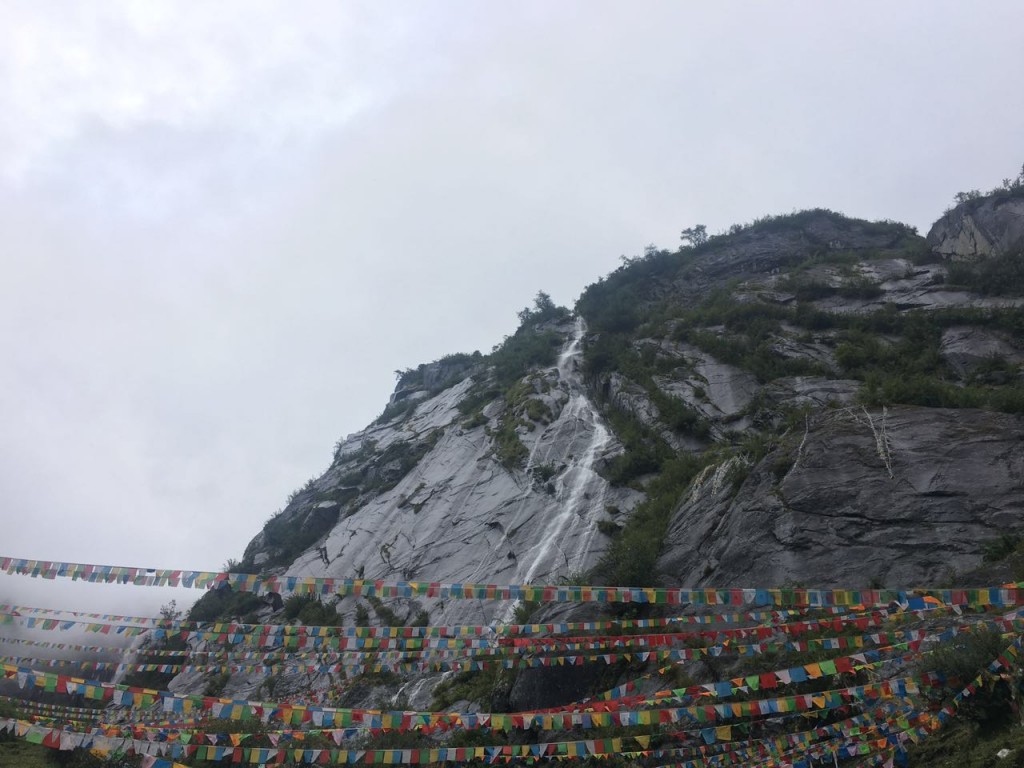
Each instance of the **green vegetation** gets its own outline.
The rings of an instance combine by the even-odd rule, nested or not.
[[[884,292],[879,284],[861,276],[855,277],[836,285],[819,280],[802,278],[792,274],[787,280],[782,281],[779,285],[780,290],[793,292],[798,302],[809,302],[833,296],[838,296],[849,299],[861,299],[868,300],[878,298]]]
[[[121,683],[126,685],[156,690],[166,690],[169,682],[175,677],[175,673],[163,673],[155,671],[133,671],[126,674]],[[164,656],[159,663],[171,665],[180,665],[188,662],[188,649],[187,642],[171,630],[168,625],[168,635],[152,644],[152,648],[167,651],[181,651],[181,655]],[[160,610],[161,619],[170,622],[178,620],[181,614],[177,609],[176,601],[172,600],[169,604],[162,606]]]
[[[642,257],[624,258],[621,267],[586,288],[575,308],[587,320],[593,333],[632,333],[642,324],[656,323],[684,306],[683,296],[690,298],[698,292],[702,257],[717,250],[753,241],[757,238],[778,233],[800,233],[800,240],[794,243],[794,250],[783,255],[787,267],[799,269],[810,264],[841,263],[850,261],[850,252],[832,249],[834,245],[817,237],[811,225],[825,222],[839,231],[856,231],[862,235],[887,239],[889,244],[884,251],[868,250],[859,253],[859,258],[868,258],[920,255],[923,241],[912,227],[893,221],[869,222],[851,219],[827,209],[814,209],[786,215],[766,216],[744,225],[735,225],[726,233],[704,237],[693,230],[684,231],[684,241],[689,243],[675,252],[648,248]],[[681,294],[665,298],[666,287]],[[863,284],[859,290],[871,292],[875,289]]]
[[[517,429],[522,422],[514,414],[511,407],[507,407],[499,419],[497,429],[490,432],[494,445],[495,456],[502,465],[510,469],[523,467],[528,456],[528,451],[520,439],[518,434]]]
[[[224,587],[207,591],[191,608],[188,615],[189,621],[208,622],[230,620],[235,620],[245,623],[256,623],[256,612],[264,606],[262,600],[256,595],[250,592],[236,592],[228,587]]]
[[[540,602],[530,601],[520,601],[516,603],[513,615],[512,623],[521,625],[531,623],[532,617],[540,610],[541,606]]]
[[[129,756],[119,752],[113,753],[105,757],[100,757],[85,749],[79,748],[68,751],[60,751],[34,744],[6,734],[0,734],[0,766],[7,768],[134,768],[141,765],[142,756]]]
[[[918,665],[921,672],[929,671],[940,673],[947,682],[934,696],[948,699],[961,690],[987,668],[1011,644],[1012,640],[1002,637],[999,632],[988,629],[973,629],[968,632],[962,632],[922,658]],[[987,729],[1005,726],[1011,718],[1011,689],[1006,680],[986,674],[974,694],[961,702],[958,711],[959,718],[977,723]]]
[[[422,398],[406,397],[393,402],[389,402],[380,415],[373,422],[374,425],[380,425],[385,424],[399,417],[414,411]]]
[[[52,768],[57,764],[51,761],[53,750],[19,740],[12,736],[8,738],[0,735],[0,766],[9,766],[21,768]]]
[[[214,675],[206,679],[206,684],[203,692],[203,696],[218,697],[222,694],[231,678],[231,674],[227,672],[223,672]]]
[[[376,615],[382,626],[389,626],[396,627],[405,626],[405,621],[399,617],[396,613],[383,603],[381,599],[374,596],[367,596],[365,599],[372,607]]]
[[[1021,764],[1021,757],[1024,753],[1024,728],[993,729],[983,728],[978,724],[970,721],[962,722],[956,721],[918,743],[908,746],[909,768],[990,768],[994,766],[1004,766],[1015,768]],[[997,753],[1004,749],[1010,750],[1012,755],[1002,760]]]
[[[779,377],[800,375],[841,376],[863,381],[862,401],[868,405],[901,404],[954,408],[981,407],[1012,413],[1024,413],[1024,386],[1017,367],[997,358],[981,366],[969,381],[961,382],[946,365],[939,350],[944,329],[957,326],[975,326],[1001,331],[1012,337],[1024,337],[1024,308],[988,309],[967,308],[901,311],[891,306],[866,314],[829,313],[802,302],[793,307],[753,302],[738,302],[724,289],[712,292],[697,308],[670,313],[673,338],[693,345],[720,360],[748,371],[764,384]],[[638,351],[625,334],[604,334],[587,351],[587,371],[594,376],[615,371],[643,385],[652,393],[651,376],[667,364]],[[802,358],[786,358],[777,351],[783,323],[813,334],[828,333],[821,341],[832,347],[839,370],[833,373],[822,365]]]
[[[993,296],[1018,295],[1024,293],[1024,251],[1018,251],[991,257],[977,262],[949,262],[946,282],[951,288],[961,287],[976,293]]]
[[[342,625],[342,617],[337,611],[333,604],[323,602],[319,595],[299,595],[295,594],[284,601],[283,612],[283,618],[287,621],[307,626],[329,626],[336,627]]]
[[[657,468],[658,474],[644,487],[647,497],[639,504],[618,535],[612,539],[609,547],[595,569],[594,582],[611,585],[636,586],[648,584],[657,570],[655,566],[672,513],[692,480],[704,467],[709,459],[705,454],[682,453],[663,460]]]
[[[336,506],[329,508],[312,508],[299,511],[279,511],[268,520],[263,528],[264,549],[270,555],[263,567],[267,568],[288,563],[322,537],[337,523],[340,507]],[[243,563],[249,560],[245,557]]]
[[[537,423],[548,424],[554,418],[551,409],[544,401],[537,398],[538,390],[543,391],[549,385],[542,375],[537,374],[525,379],[519,379],[506,388],[504,395],[505,407],[498,419],[496,428],[488,431],[494,442],[495,455],[501,464],[510,469],[523,467],[529,453],[519,437],[519,428],[534,431]]]
[[[444,431],[440,429],[434,429],[421,440],[395,441],[380,453],[375,453],[371,461],[341,478],[340,482],[341,486],[357,486],[362,494],[381,493],[391,489],[401,481],[405,476],[437,443]]]
[[[395,371],[398,391],[407,395],[387,405],[380,416],[375,420],[374,424],[384,424],[415,409],[418,403],[441,392],[484,360],[484,356],[478,350],[471,353],[458,353],[446,355],[431,363],[421,364],[415,368],[410,368]],[[426,399],[422,396],[415,398],[408,396],[413,391],[426,392]]]
[[[1002,561],[1013,555],[1022,551],[1024,542],[1024,537],[1019,533],[1007,533],[994,540],[989,541],[982,544],[983,561],[989,563]]]
[[[450,709],[454,703],[462,700],[479,703],[483,711],[501,712],[507,710],[507,696],[516,675],[512,670],[498,669],[490,669],[481,671],[463,672],[441,682],[433,691],[433,701],[429,709],[436,711]]]
[[[353,452],[347,454],[344,458],[344,463],[360,463],[372,458],[376,452],[377,446],[377,441],[372,439],[368,439],[361,443],[359,449]],[[339,440],[334,447],[333,458],[336,463],[342,460],[341,450],[345,443],[345,440]]]
[[[806,415],[786,412],[763,398],[756,398],[745,413],[759,428],[696,453],[677,453],[664,441],[662,428],[700,440],[710,439],[709,424],[693,406],[669,393],[662,380],[686,378],[696,399],[706,398],[696,370],[686,370],[687,362],[658,339],[687,343],[718,360],[750,372],[762,385],[789,376],[843,377],[862,381],[861,401],[871,405],[900,404],[949,407],[983,407],[1024,414],[1024,384],[1019,367],[998,359],[980,367],[964,382],[947,366],[940,351],[943,329],[967,325],[997,329],[1017,338],[1024,336],[1024,310],[958,308],[902,312],[890,305],[869,313],[830,313],[811,303],[831,296],[872,301],[883,294],[881,286],[855,268],[863,260],[901,258],[917,263],[930,255],[925,242],[911,227],[888,221],[871,223],[851,220],[831,211],[813,210],[787,216],[769,217],[710,237],[701,225],[683,231],[684,246],[674,253],[649,247],[641,258],[624,259],[620,267],[585,290],[576,307],[588,322],[592,336],[585,352],[585,371],[624,450],[602,472],[613,484],[634,486],[648,495],[612,542],[593,575],[595,581],[634,585],[649,582],[671,514],[692,481],[705,467],[742,456],[728,478],[735,486],[743,482],[748,468],[769,454],[775,455],[771,471],[780,481],[792,467],[796,446],[781,437]],[[789,273],[775,288],[796,295],[793,303],[772,303],[738,293],[735,281],[709,290],[705,257],[767,235],[800,233],[789,252],[783,245],[773,258]],[[953,280],[980,292],[1024,293],[1024,261],[1018,256],[984,265],[962,265],[953,270]],[[627,379],[657,410],[656,428],[615,407],[608,390],[612,374]],[[872,237],[885,247],[850,250],[814,238],[821,229]],[[813,360],[791,349],[801,342],[832,350],[834,370],[823,352]],[[820,277],[828,265],[829,283]]]
[[[484,358],[478,350],[471,353],[460,353],[448,354],[429,364],[421,364],[415,368],[409,368],[399,371],[395,371],[399,389],[406,389],[425,386],[427,370],[438,368],[446,369],[447,375],[440,376],[438,382],[429,390],[433,395],[437,393],[468,369],[480,363]]]
[[[541,329],[541,325],[562,322],[570,318],[570,310],[555,305],[548,294],[540,291],[535,298],[533,308],[525,308],[518,313],[520,324],[513,336],[506,336],[502,343],[496,346],[487,360],[493,366],[495,382],[498,386],[508,387],[535,367],[551,365],[555,362],[563,337],[555,331]]]
[[[514,334],[506,337],[484,360],[491,370],[491,376],[476,383],[459,404],[459,410],[467,417],[462,426],[468,429],[486,425],[488,421],[481,411],[485,406],[499,399],[505,400],[505,408],[498,418],[496,427],[489,432],[494,442],[495,456],[501,464],[510,469],[523,467],[528,454],[517,433],[520,427],[533,431],[536,423],[547,424],[554,417],[548,405],[534,396],[547,386],[541,378],[535,377],[528,381],[521,380],[534,368],[553,365],[564,337],[556,331],[545,328],[547,324],[563,322],[571,316],[569,310],[555,305],[547,294],[542,291],[535,298],[533,308],[527,307],[519,312],[520,325]]]
[[[1007,199],[1019,197],[1024,197],[1024,165],[1016,178],[1004,178],[1001,184],[984,194],[978,189],[958,192],[954,196],[954,205],[967,205],[968,210],[975,208],[986,198],[994,198],[997,203]],[[947,209],[947,214],[952,209]]]

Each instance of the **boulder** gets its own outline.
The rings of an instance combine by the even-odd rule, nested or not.
[[[1024,196],[1002,193],[962,203],[945,214],[931,227],[926,239],[934,252],[947,259],[973,261],[1010,252],[1024,244]]]

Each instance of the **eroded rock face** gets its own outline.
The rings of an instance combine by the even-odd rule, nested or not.
[[[892,248],[905,233],[899,226],[873,226],[824,211],[807,212],[806,220],[799,224],[774,231],[758,228],[740,233],[702,257],[699,272],[707,277],[738,276],[745,274],[768,273],[795,263],[821,250],[848,251]]]
[[[672,584],[731,586],[802,584],[820,586],[884,584],[889,586],[937,584],[949,578],[951,570],[965,570],[979,563],[978,543],[1019,527],[1024,511],[1024,422],[1020,417],[984,411],[900,407],[887,410],[839,409],[812,417],[805,435],[796,433],[751,469],[736,463],[707,473],[675,512],[660,565]],[[745,472],[747,477],[736,492],[733,482]]]
[[[1020,418],[992,412],[904,407],[866,411],[857,404],[861,382],[839,376],[860,375],[842,346],[859,315],[920,310],[1010,307],[1024,302],[1019,296],[986,296],[946,286],[949,264],[917,264],[923,243],[903,225],[861,223],[819,210],[741,231],[688,255],[663,254],[665,270],[641,272],[629,296],[638,303],[675,302],[677,312],[643,325],[627,340],[636,358],[583,379],[581,370],[583,322],[558,326],[566,342],[556,365],[531,373],[500,397],[478,386],[489,374],[481,357],[458,355],[404,372],[382,420],[340,443],[330,468],[291,500],[279,523],[258,534],[246,552],[247,561],[276,573],[344,578],[496,583],[562,583],[594,565],[610,543],[598,523],[623,524],[642,496],[632,489],[611,486],[599,474],[622,449],[594,402],[639,421],[642,441],[661,439],[675,452],[714,451],[715,461],[679,500],[655,578],[676,586],[928,585],[978,564],[981,542],[1019,528],[1024,505],[1024,427]],[[980,375],[1019,376],[1024,351],[1009,334],[971,325],[975,313],[943,331],[941,375],[976,384]],[[949,258],[981,258],[1020,240],[1015,208],[988,210],[986,200],[932,231]],[[511,707],[530,708],[577,698],[594,683],[592,671],[556,670],[526,671],[503,693]],[[385,608],[406,624],[426,610],[431,625],[509,621],[513,606],[471,601],[387,600]],[[346,693],[348,706],[376,706],[399,693],[416,709],[427,709],[439,675],[421,674],[385,691],[366,685]],[[332,681],[285,674],[274,693],[323,695]],[[742,312],[688,320],[713,290],[725,291]],[[236,674],[225,691],[259,698],[263,679]],[[498,447],[512,428],[521,455],[510,463]],[[350,626],[361,602],[348,597],[337,604]],[[580,620],[588,606],[548,606],[548,618],[563,610]],[[204,679],[181,677],[181,689],[200,690]],[[771,442],[777,447],[756,462],[749,457]],[[879,329],[878,344],[897,343]],[[459,707],[471,711],[481,703],[464,701]],[[995,356],[1008,363],[992,373]],[[631,476],[639,488],[649,477]]]
[[[680,363],[673,375],[658,376],[653,380],[660,390],[685,402],[710,420],[730,420],[740,415],[760,387],[755,377],[741,368],[719,361],[712,356],[691,345],[678,342],[664,341],[659,344],[663,356]]]
[[[492,434],[507,404],[496,400],[484,407],[482,423],[472,423],[457,407],[474,386],[470,377],[419,403],[414,411],[350,436],[338,449],[336,461],[299,502],[298,518],[306,506],[317,509],[321,498],[338,496],[339,490],[357,485],[362,494],[345,502],[335,525],[284,568],[285,573],[341,578],[495,583],[560,583],[593,566],[609,542],[597,523],[609,518],[608,506],[627,514],[641,495],[627,488],[611,488],[596,470],[622,448],[587,397],[579,369],[584,325],[566,327],[566,344],[556,366],[532,375],[527,381],[537,420],[520,417],[527,425],[516,428],[526,454],[521,467],[508,468],[497,458]],[[504,618],[511,607],[490,601],[427,601],[389,604],[403,619],[426,609],[433,624],[485,623]],[[356,600],[348,598],[338,608],[345,613],[354,612]]]
[[[946,258],[971,261],[1006,253],[1024,244],[1024,197],[998,194],[977,200],[962,203],[942,216],[932,227],[927,236],[927,241],[934,251]]]
[[[1024,362],[1024,350],[1005,335],[988,329],[967,326],[948,328],[942,333],[941,354],[948,364],[960,378],[967,378],[982,366],[999,360],[1017,366]]]
[[[860,381],[848,379],[830,379],[819,377],[787,377],[777,379],[765,388],[765,394],[774,401],[797,407],[808,406],[819,408],[841,405],[848,406],[853,403],[860,388]]]

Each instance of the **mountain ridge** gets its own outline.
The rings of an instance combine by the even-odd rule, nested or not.
[[[898,222],[865,222],[821,209],[763,219],[673,252],[650,250],[589,287],[578,300],[574,364],[581,369],[580,393],[600,407],[596,425],[611,417],[609,439],[591,460],[621,489],[643,476],[642,466],[620,472],[632,451],[618,445],[615,418],[622,415],[649,432],[640,442],[662,441],[673,451],[699,453],[758,427],[754,398],[786,403],[849,405],[878,384],[861,376],[843,377],[858,352],[826,331],[817,336],[787,323],[821,324],[820,314],[857,316],[928,309],[1012,311],[1022,299],[978,294],[947,283],[944,264],[953,259],[978,262],[979,254],[964,251],[975,246],[950,227],[958,215],[976,230],[986,226],[1002,233],[1001,247],[987,246],[979,258],[997,257],[1013,244],[1019,197],[1003,195],[998,206],[971,198],[942,216],[925,239]],[[240,567],[248,569],[283,566],[288,557],[305,552],[301,567],[315,569],[317,558],[334,563],[345,554],[340,544],[320,558],[321,539],[346,515],[381,492],[395,509],[410,508],[415,516],[436,496],[425,492],[426,481],[390,492],[432,452],[444,429],[455,428],[462,437],[482,428],[501,472],[545,485],[559,468],[533,456],[542,441],[529,438],[566,405],[550,397],[551,382],[528,372],[572,343],[568,312],[540,293],[535,307],[522,311],[520,329],[490,356],[457,354],[401,372],[385,412],[374,425],[339,442],[331,469],[292,496],[299,509],[281,511],[248,546]],[[961,323],[947,328],[942,343],[952,366],[967,374],[984,362],[970,350],[979,347],[1015,363],[1023,359],[1003,328],[988,330]],[[730,326],[744,312],[763,324],[766,317],[781,328],[770,342],[730,349]],[[499,352],[528,337],[533,348],[500,370]],[[652,331],[659,322],[663,332],[632,340],[632,349],[608,349],[640,326]],[[373,575],[379,578],[395,562],[389,550],[399,543],[394,532],[384,543],[385,552]],[[630,502],[607,504],[621,515],[637,503],[643,484],[634,482]],[[334,576],[370,575],[363,563],[329,569]],[[614,535],[626,518],[602,517],[605,532]],[[673,318],[665,306],[694,306]],[[641,360],[630,375],[628,355]],[[535,377],[527,384],[515,375],[524,372]],[[506,525],[496,518],[490,528],[503,531]],[[388,423],[406,433],[401,441]],[[985,223],[998,212],[996,226]]]
[[[1013,530],[1024,509],[1021,414],[1024,410],[1024,284],[1020,241],[990,238],[984,253],[948,223],[961,214],[978,232],[1007,231],[1024,212],[1024,195],[1015,190],[1000,197],[998,228],[986,218],[994,207],[972,198],[943,215],[926,238],[897,222],[863,222],[823,209],[770,218],[669,251],[650,249],[587,288],[571,313],[542,293],[520,315],[520,327],[489,354],[456,354],[400,372],[387,406],[375,423],[339,442],[329,469],[299,490],[250,543],[236,569],[250,572],[402,580],[698,586],[799,584],[859,586],[951,582],[980,564],[986,543]],[[474,623],[595,614],[594,607],[510,605],[432,600],[363,601],[349,596],[323,606],[345,624]],[[265,621],[279,610],[257,601],[206,596],[193,615]],[[417,706],[428,706],[438,679],[426,675],[395,687],[361,689],[349,702],[402,694]],[[519,706],[541,696],[552,672],[526,671],[508,684]],[[231,693],[254,696],[265,682],[243,675],[227,683]],[[195,677],[176,680],[171,687],[190,691],[203,683]],[[569,677],[558,684],[580,691],[593,681]],[[307,685],[282,675],[282,691]]]

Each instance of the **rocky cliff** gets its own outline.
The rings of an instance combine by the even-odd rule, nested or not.
[[[928,243],[934,251],[945,258],[972,261],[1010,253],[1019,247],[1024,238],[1024,195],[1008,191],[962,202],[945,214],[933,225],[927,236]]]
[[[656,569],[664,585],[831,584],[882,585],[947,583],[979,564],[983,543],[1020,528],[1024,509],[1024,466],[1021,450],[1024,379],[1022,234],[1014,229],[1022,197],[997,203],[985,198],[944,215],[925,241],[896,224],[838,223],[829,211],[813,211],[769,221],[769,236],[743,255],[760,226],[718,238],[680,255],[650,254],[590,288],[581,301],[596,329],[605,332],[593,343],[593,383],[609,409],[626,415],[643,433],[627,450],[638,452],[653,441],[697,456],[661,518],[644,529],[662,541]],[[992,249],[973,252],[967,268],[959,234],[972,226],[993,234]],[[615,295],[629,294],[643,311],[616,306]],[[695,302],[682,301],[694,278],[703,286]],[[639,472],[625,480],[642,487],[649,481]]]
[[[1024,516],[1024,422],[1016,416],[979,410],[901,407],[878,409],[844,406],[808,412],[804,424],[796,424],[763,459],[752,466],[738,457],[707,469],[675,512],[659,566],[675,583],[719,585],[748,584],[783,584],[883,586],[950,583],[979,562],[979,543],[998,539],[1002,533],[1019,528]]]
[[[625,517],[641,493],[627,487],[613,487],[599,472],[602,463],[622,449],[587,395],[580,369],[586,323],[578,319],[548,324],[528,332],[548,335],[559,346],[551,365],[537,367],[492,398],[480,399],[493,375],[482,366],[428,366],[402,377],[385,415],[373,425],[339,443],[332,466],[295,495],[288,507],[272,520],[248,547],[245,560],[258,568],[279,563],[295,531],[321,534],[284,566],[283,572],[341,578],[507,583],[556,583],[579,577],[595,564],[619,515]],[[391,606],[406,618],[426,610],[432,624],[484,623],[507,618],[512,606],[455,600],[443,605],[431,602]],[[346,600],[338,608],[353,613],[357,600]]]
[[[978,565],[985,541],[1019,529],[1024,505],[1024,308],[1020,194],[966,203],[943,216],[925,239],[898,222],[860,222],[823,209],[765,219],[675,251],[650,250],[586,289],[572,315],[541,295],[517,332],[489,355],[456,355],[403,372],[384,413],[373,425],[339,442],[330,468],[298,491],[249,544],[239,567],[254,572],[398,580],[561,583],[565,582],[694,585],[890,585],[955,582],[960,572]],[[346,623],[484,623],[511,619],[515,606],[500,603],[397,601],[370,606],[351,598],[334,602]],[[234,605],[232,618],[267,619],[273,608]],[[425,707],[436,679],[416,684],[412,703]],[[253,695],[261,681],[236,678],[227,690]],[[526,676],[516,688],[520,706],[533,702]],[[201,679],[181,678],[174,685],[182,690],[201,688]],[[284,676],[281,691],[304,684]]]

